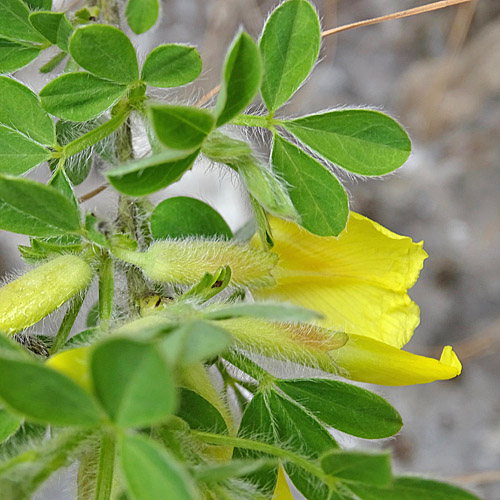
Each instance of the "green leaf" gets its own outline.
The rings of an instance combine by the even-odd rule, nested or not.
[[[0,94],[2,97],[2,105],[0,108],[0,124],[1,124],[23,135],[27,138],[47,146],[53,146],[56,141],[54,124],[47,112],[43,109],[37,96],[30,89],[18,82],[10,78],[4,76],[0,76]]]
[[[215,130],[206,139],[203,144],[202,152],[209,158],[214,161],[220,163],[230,163],[235,159],[242,157],[245,157],[252,154],[252,150],[250,146],[247,142],[228,137],[217,130]]]
[[[159,14],[159,0],[129,0],[126,7],[126,13],[127,23],[134,33],[141,34],[149,30],[155,23]]]
[[[20,69],[28,64],[40,54],[41,50],[35,47],[31,47],[8,40],[0,38],[0,73],[8,73]]]
[[[315,8],[306,0],[290,0],[285,2],[272,13],[265,26],[259,46],[263,62],[264,73],[261,88],[262,98],[269,111],[273,113],[293,95],[312,70],[319,54],[321,39],[321,34],[319,21]]]
[[[259,441],[271,444],[275,444],[275,432],[273,424],[273,418],[264,394],[259,391],[253,398],[245,410],[243,414],[238,432],[238,437],[247,438],[253,436],[258,436]],[[249,475],[250,479],[266,492],[272,493],[276,484],[278,469],[276,465],[271,467],[261,469]],[[235,447],[233,454],[233,459],[253,459],[272,458],[270,455],[247,449]]]
[[[276,135],[273,142],[272,161],[274,170],[288,185],[288,191],[293,204],[300,217],[300,225],[309,231],[320,236],[338,236],[346,226],[349,214],[349,205],[347,195],[342,185],[333,174],[325,167],[296,146]]]
[[[352,481],[370,485],[386,487],[392,483],[392,477],[390,453],[366,453],[354,451],[335,450],[321,457],[321,467],[326,474],[333,476],[344,481]]]
[[[69,22],[64,13],[60,12],[50,12],[38,11],[30,14],[29,19],[33,26],[48,40],[53,44],[57,45],[63,51],[68,52],[68,41],[73,31],[73,27]]]
[[[396,434],[401,428],[403,423],[400,415],[385,399],[365,389],[347,383],[325,379],[296,379],[292,380],[281,380],[275,383],[280,389],[306,409],[328,425],[346,433],[359,437],[371,439],[385,438]]]
[[[204,398],[195,392],[181,387],[180,394],[180,406],[176,414],[188,423],[191,429],[222,434],[226,434],[228,431],[227,426],[222,416],[218,410]]]
[[[126,338],[115,337],[96,345],[91,358],[91,373],[95,392],[103,407],[113,421],[118,425],[124,427],[138,427],[150,425],[162,421],[175,411],[176,397],[174,378],[162,355],[153,345],[142,343]]]
[[[187,197],[180,196],[170,198],[163,201],[155,208],[151,216],[151,231],[155,239],[178,238],[185,238],[191,236],[195,236],[208,238],[217,237],[222,237],[228,240],[232,238],[232,233],[229,227],[220,214],[207,204],[199,200]]]
[[[178,328],[166,336],[162,343],[162,351],[172,364],[176,363],[188,365],[204,361],[218,354],[226,349],[232,343],[232,336],[224,329],[211,323],[203,321],[192,321],[184,323]]]
[[[295,403],[284,398],[274,391],[269,394],[269,404],[274,424],[275,444],[285,446],[295,452],[305,456],[312,460],[318,459],[323,454],[339,447],[334,439],[321,423]],[[287,463],[284,468],[295,486],[308,498],[327,499],[329,494],[328,487],[315,477],[293,464]]]
[[[1,0],[0,5],[0,37],[12,40],[16,40],[28,42],[43,43],[47,40],[32,26],[29,20],[30,11],[26,5],[22,0]]]
[[[61,168],[56,171],[56,172],[50,180],[48,185],[53,187],[62,194],[78,209],[79,206],[69,179],[65,172],[65,170]]]
[[[215,110],[217,117],[217,128],[230,120],[241,112],[252,102],[258,91],[261,82],[262,70],[260,56],[258,48],[253,39],[246,32],[240,32],[236,37],[229,49],[224,65],[221,88],[219,94]]]
[[[204,465],[197,467],[194,472],[196,480],[210,484],[221,482],[227,479],[248,475],[253,473],[263,467],[275,467],[277,460],[234,460],[234,459],[229,462]],[[248,497],[251,498],[254,500],[254,497]]]
[[[24,415],[30,420],[62,426],[97,426],[101,421],[101,413],[95,401],[84,389],[71,379],[37,362],[0,356],[0,372],[9,375],[0,377],[0,397],[10,408]]]
[[[259,436],[259,440],[294,452],[311,460],[317,460],[323,454],[339,447],[337,443],[324,427],[311,415],[307,413],[296,404],[282,397],[276,391],[272,390],[265,394],[257,393],[244,412],[238,433],[240,437]],[[328,499],[329,488],[316,477],[290,463],[285,463],[285,469],[296,486],[307,498],[322,499]],[[252,479],[266,490],[270,491],[274,488],[276,480],[276,471],[268,471],[264,470],[252,475]],[[266,457],[263,453],[236,448],[234,454],[235,458]]]
[[[177,500],[199,500],[200,496],[197,491],[193,480],[179,463],[172,457],[168,451],[154,442],[139,435],[125,436],[120,439],[120,460],[128,492],[133,500],[163,500],[170,498]]]
[[[293,205],[288,192],[284,184],[271,169],[261,163],[252,155],[248,155],[231,160],[227,164],[237,171],[250,194],[251,194],[266,211],[278,217],[294,220],[298,218],[297,211]]]
[[[186,84],[196,79],[202,71],[202,63],[200,55],[194,47],[177,44],[165,44],[157,47],[149,53],[146,59],[142,70],[141,79],[147,84],[151,86],[165,88],[181,86]]]
[[[407,159],[411,150],[411,144],[407,134],[397,122],[388,116],[378,111],[357,109],[334,111],[304,117],[294,120],[283,121],[282,125],[304,143],[326,159],[347,170],[354,173],[367,176],[377,176],[389,173],[400,167]]]
[[[479,497],[456,486],[432,480],[415,477],[397,477],[391,487],[385,488],[378,488],[371,485],[355,484],[349,484],[349,489],[353,491],[360,500],[461,500],[480,500]]]
[[[0,228],[8,231],[42,237],[56,235],[63,235],[69,232],[76,232],[80,227],[80,221],[79,212],[67,198],[52,187],[30,180],[0,175]]]
[[[290,304],[276,303],[249,303],[245,304],[223,305],[218,309],[209,311],[204,314],[204,318],[212,320],[223,320],[236,317],[252,317],[266,319],[273,321],[296,322],[311,322],[322,318],[321,314],[315,311],[296,306]]]
[[[87,213],[85,217],[85,229],[87,232],[86,238],[98,245],[106,248],[110,248],[110,243],[108,239],[109,236],[106,234],[106,230],[101,229],[101,224],[104,223],[91,213]],[[103,226],[106,227],[106,225]]]
[[[120,166],[105,173],[109,181],[118,191],[131,196],[142,196],[150,194],[166,187],[179,180],[188,169],[190,169],[194,161],[199,153],[199,149],[193,152],[179,151],[167,151]]]
[[[23,417],[12,413],[5,409],[0,407],[0,443],[3,443],[19,429],[23,421]]]
[[[214,273],[205,273],[201,280],[188,291],[183,294],[178,300],[183,301],[193,301],[199,304],[206,302],[226,288],[229,284],[231,279],[231,270],[229,266],[221,267]]]
[[[75,31],[70,40],[69,47],[71,56],[82,68],[99,77],[123,84],[130,84],[135,82],[140,78],[135,50],[129,38],[121,30],[109,25],[94,24],[80,27]]]
[[[8,448],[3,450],[3,456],[8,458],[4,459],[2,465],[3,473],[0,477],[0,498],[7,500],[27,500],[37,497],[36,492],[43,482],[58,469],[66,466],[75,460],[75,448],[79,447],[82,443],[91,433],[88,429],[60,429],[49,431],[46,426],[34,425],[25,423],[18,432],[3,446]],[[46,435],[50,433],[50,438]]]
[[[51,153],[46,149],[37,143],[27,138],[23,135],[7,127],[0,125],[0,172],[9,174],[18,175],[24,173],[39,164],[47,160],[51,157]]]
[[[126,91],[125,86],[104,80],[83,72],[64,74],[53,80],[41,90],[40,95],[42,105],[47,111],[55,116],[68,120],[80,122],[89,120],[103,113],[123,96]]]
[[[215,123],[215,119],[209,111],[187,106],[163,105],[156,105],[151,107],[152,120],[158,139],[165,145],[173,149],[183,150],[190,149],[199,146],[214,127]]]
[[[29,7],[30,10],[41,10],[50,11],[52,7],[52,0],[23,0],[25,4]]]

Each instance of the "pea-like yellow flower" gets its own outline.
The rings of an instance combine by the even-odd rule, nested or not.
[[[419,322],[419,308],[409,297],[407,291],[417,280],[427,254],[422,243],[415,243],[408,237],[398,235],[365,217],[352,212],[347,226],[338,238],[316,236],[290,222],[272,218],[271,223],[275,245],[272,250],[279,256],[279,264],[272,270],[276,285],[251,290],[255,297],[261,299],[277,299],[310,308],[324,314],[320,327],[347,333],[348,341],[341,347],[331,351],[330,355],[345,376],[354,380],[386,385],[409,385],[453,378],[461,372],[461,364],[449,345],[444,348],[440,361],[416,355],[400,350],[410,339]]]
[[[302,305],[320,312],[325,316],[322,326],[366,336],[400,348],[408,342],[419,323],[419,308],[409,297],[407,291],[417,280],[427,254],[423,249],[423,243],[414,243],[411,238],[398,235],[365,217],[351,212],[347,226],[338,238],[317,236],[303,229],[296,224],[275,218],[270,221],[275,244],[272,250],[279,256],[279,265],[272,271],[276,281],[276,286],[253,290],[254,295],[261,299],[279,299]]]
[[[241,346],[262,354],[316,366],[358,381],[387,385],[409,385],[453,378],[461,372],[461,364],[450,346],[445,347],[440,361],[400,350],[410,339],[419,323],[419,307],[408,297],[408,289],[415,284],[427,256],[422,243],[415,243],[408,237],[398,235],[359,214],[351,213],[347,227],[338,238],[316,236],[294,223],[275,218],[269,218],[275,244],[271,253],[260,250],[255,239],[251,245],[205,240],[169,240],[155,243],[147,252],[139,253],[117,248],[114,253],[118,258],[142,268],[146,276],[152,280],[184,284],[194,284],[206,273],[227,265],[231,267],[233,284],[248,287],[257,300],[277,300],[302,306],[322,313],[326,318],[315,325],[304,326],[241,318],[222,322]]]

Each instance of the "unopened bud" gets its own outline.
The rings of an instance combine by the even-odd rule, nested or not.
[[[19,278],[0,288],[0,331],[10,334],[18,332],[36,323],[59,307],[65,302],[88,286],[92,278],[92,272],[90,266],[80,257],[73,255],[63,255],[37,267]]]
[[[252,352],[280,360],[293,362],[332,373],[338,373],[338,367],[332,357],[331,353],[345,345],[349,338],[347,334],[340,332],[334,332],[312,324],[275,322],[261,319],[241,317],[221,321],[217,323],[232,334],[237,346]]]
[[[196,283],[208,272],[215,273],[220,267],[229,266],[232,274],[231,282],[236,285],[254,287],[270,286],[275,283],[271,273],[278,260],[277,255],[253,248],[247,245],[241,245],[223,241],[213,241],[189,239],[166,241],[155,243],[145,253],[133,252],[119,248],[114,249],[113,253],[122,260],[141,268],[147,277],[153,281],[175,283],[189,285]]]

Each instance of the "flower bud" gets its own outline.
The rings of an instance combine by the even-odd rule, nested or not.
[[[275,322],[256,318],[242,317],[219,321],[216,323],[232,334],[237,346],[252,352],[280,360],[293,362],[332,373],[338,373],[338,367],[333,360],[331,353],[343,347],[349,338],[345,333],[332,331],[314,325],[302,323],[291,323]]]
[[[214,272],[221,267],[230,266],[232,275],[231,282],[236,285],[258,287],[274,285],[274,279],[270,273],[277,263],[278,258],[274,253],[258,250],[247,245],[241,245],[223,241],[215,241],[191,239],[186,240],[169,240],[155,243],[145,253],[133,252],[125,249],[117,248],[113,251],[116,256],[126,262],[140,267],[148,278],[154,281],[175,283],[190,285],[199,281],[206,272]]]
[[[0,331],[10,334],[18,332],[36,323],[59,307],[70,298],[87,287],[92,279],[92,272],[90,266],[80,257],[73,255],[63,255],[35,268],[19,278],[0,288]]]

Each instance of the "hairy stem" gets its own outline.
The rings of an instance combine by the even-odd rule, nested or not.
[[[265,443],[244,438],[234,437],[192,430],[191,432],[193,436],[208,444],[232,446],[261,452],[275,456],[285,461],[290,462],[300,467],[311,474],[325,481],[330,482],[321,469],[308,460],[287,450]]]
[[[51,348],[50,349],[50,354],[53,355],[64,346],[73,325],[82,306],[85,296],[85,292],[83,292],[74,297],[69,306],[61,323]]]
[[[61,152],[62,156],[67,157],[74,155],[92,146],[110,135],[118,129],[127,119],[130,113],[130,109],[126,107],[114,115],[111,119],[74,140],[63,147]]]
[[[112,257],[108,254],[104,254],[101,259],[99,269],[99,315],[101,326],[102,328],[106,328],[111,317],[112,313],[114,294],[114,267]]]
[[[114,471],[115,451],[115,441],[113,437],[108,434],[104,434],[101,443],[98,468],[96,487],[95,500],[109,500],[111,497]]]

